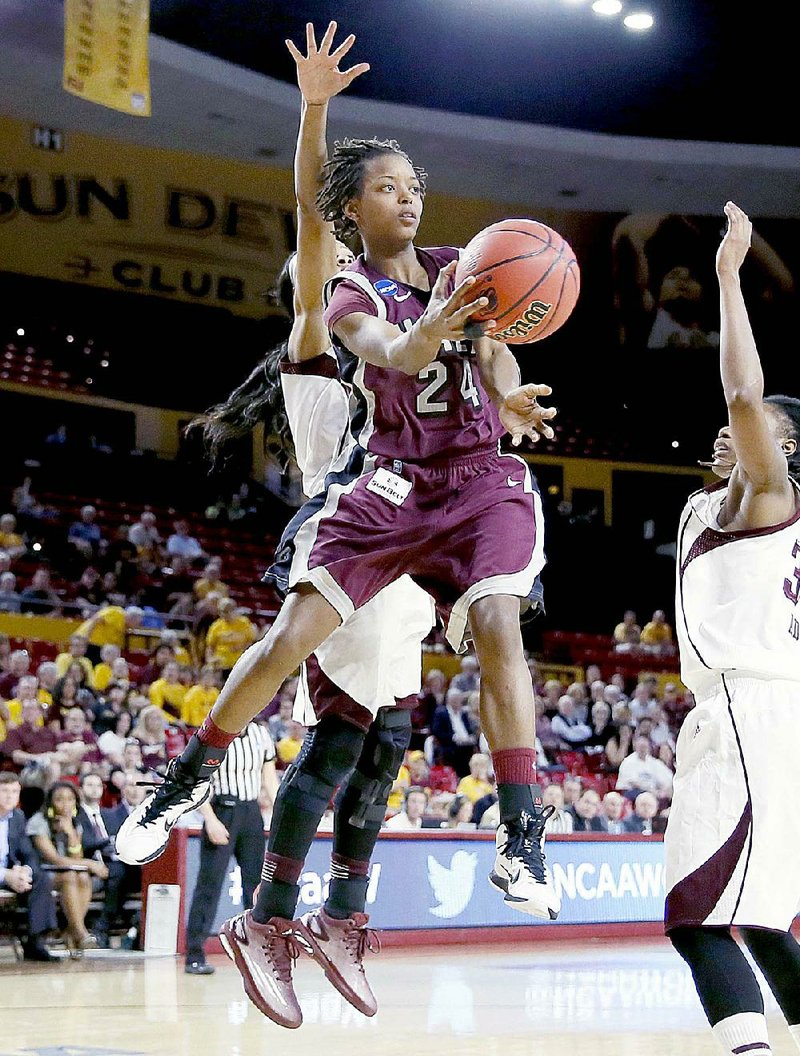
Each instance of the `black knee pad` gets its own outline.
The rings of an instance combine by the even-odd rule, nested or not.
[[[355,770],[343,791],[340,810],[346,812],[348,822],[358,828],[380,825],[383,820],[388,797],[411,739],[411,716],[408,710],[396,708],[384,708],[379,711],[366,737],[361,755]]]
[[[323,801],[327,805],[336,788],[347,780],[360,758],[366,734],[355,726],[333,716],[322,719],[307,735],[299,755],[287,770],[279,788],[278,798],[298,803],[306,797]]]

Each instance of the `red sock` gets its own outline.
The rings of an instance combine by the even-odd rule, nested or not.
[[[536,754],[534,749],[526,748],[512,748],[492,752],[492,760],[497,784],[508,784],[531,785],[536,783]]]
[[[217,726],[209,714],[205,719],[197,732],[197,738],[203,744],[210,747],[226,750],[232,742],[239,735],[236,733],[228,733]]]

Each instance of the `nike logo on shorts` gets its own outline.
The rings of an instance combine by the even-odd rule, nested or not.
[[[525,482],[521,480],[516,480],[508,476],[507,479],[507,485],[510,487],[514,487],[522,485]]]
[[[397,302],[402,302],[409,298],[411,294],[411,291],[407,291],[404,295],[396,294],[394,298]]]

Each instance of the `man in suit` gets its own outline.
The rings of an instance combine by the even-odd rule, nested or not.
[[[648,791],[642,791],[637,796],[634,802],[634,811],[625,822],[625,832],[638,833],[645,835],[652,835],[654,831],[663,831],[663,826],[660,830],[656,824],[658,811],[658,800],[654,794]]]
[[[18,806],[21,788],[18,775],[11,772],[0,772],[0,887],[15,893],[20,901],[26,904],[28,916],[28,936],[23,946],[26,960],[48,962],[57,960],[44,945],[43,936],[56,927],[55,905],[49,876],[41,870],[38,857],[26,832],[26,818]]]
[[[454,769],[459,777],[465,776],[469,771],[469,760],[476,750],[478,738],[472,719],[465,705],[467,694],[451,688],[447,692],[444,703],[436,707],[432,721],[431,731],[436,741],[440,760]]]
[[[141,777],[137,771],[126,771],[120,791],[120,799],[116,807],[99,808],[102,825],[109,838],[109,847],[103,850],[103,859],[109,867],[109,878],[106,882],[106,893],[100,918],[95,929],[98,942],[108,946],[109,930],[126,900],[141,889],[141,867],[120,862],[114,849],[114,837],[134,807],[138,807],[148,790],[137,783]]]

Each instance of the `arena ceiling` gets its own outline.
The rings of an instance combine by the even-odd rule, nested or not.
[[[796,96],[792,30],[779,21],[785,4],[768,11],[703,0],[636,0],[653,11],[656,26],[646,34],[630,34],[617,19],[599,21],[585,0],[207,0],[152,0],[152,119],[125,116],[72,97],[61,90],[62,0],[0,0],[0,113],[52,127],[78,129],[140,143],[284,167],[290,166],[297,120],[297,95],[283,38],[301,39],[307,18],[323,25],[331,16],[360,36],[352,59],[370,61],[374,69],[331,107],[331,135],[394,135],[431,173],[431,187],[450,193],[561,209],[716,213],[729,196],[757,216],[797,216],[800,211],[800,123],[786,107]]]

